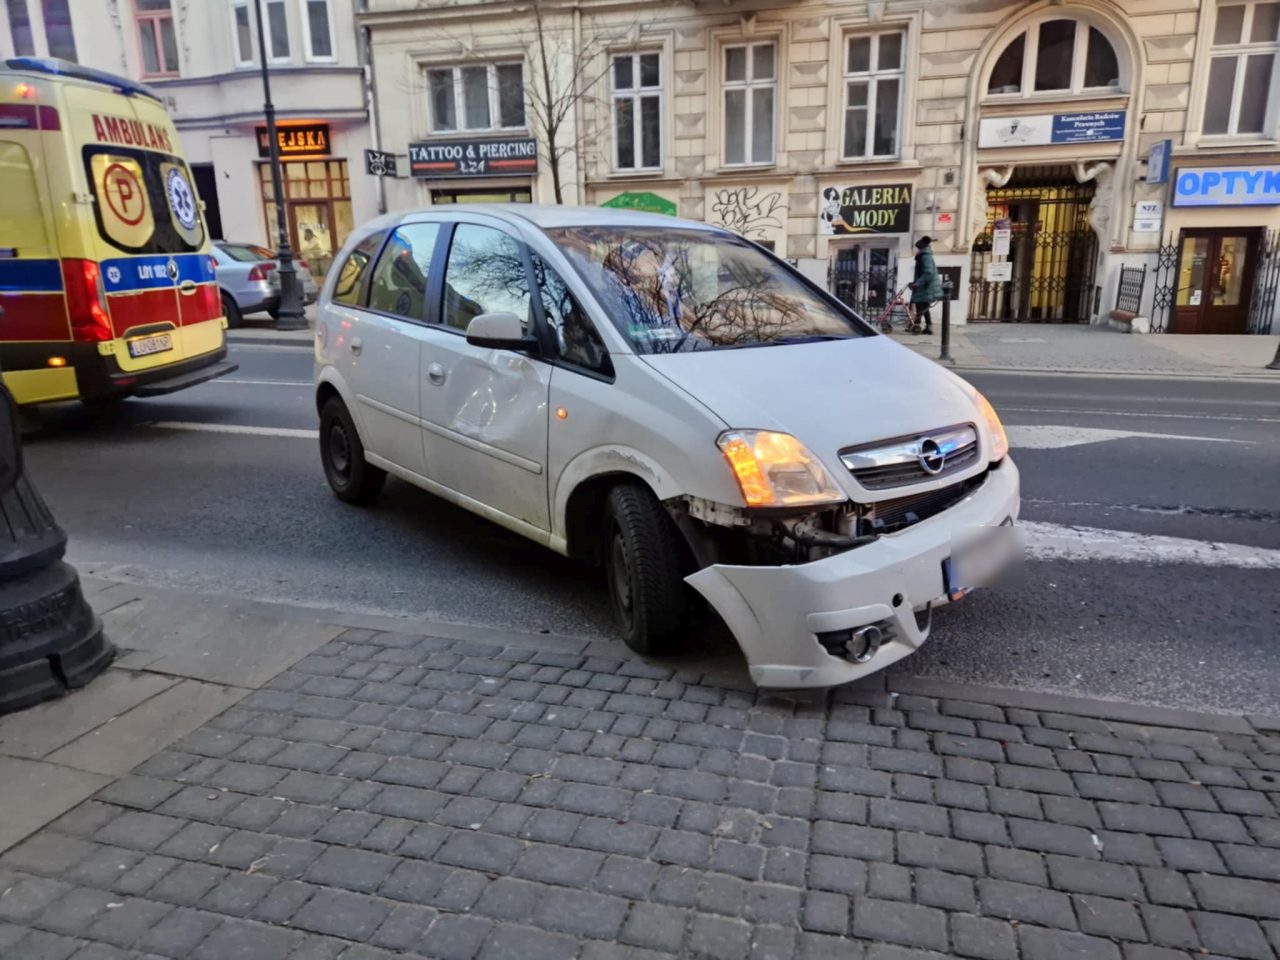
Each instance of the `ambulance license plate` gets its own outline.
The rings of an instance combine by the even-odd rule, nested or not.
[[[130,355],[136,358],[173,350],[172,335],[166,333],[137,339],[129,341],[128,346]]]

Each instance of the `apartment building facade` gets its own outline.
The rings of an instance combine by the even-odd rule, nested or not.
[[[557,188],[565,202],[644,208],[719,223],[765,244],[865,312],[876,315],[909,276],[915,239],[931,235],[937,261],[952,281],[956,320],[1097,321],[1119,307],[1179,333],[1269,330],[1274,301],[1275,244],[1269,231],[1280,226],[1280,71],[1280,3],[1257,0],[956,0],[728,2],[673,5],[595,0],[512,5],[504,0],[419,4],[410,0],[368,0],[355,18],[368,35],[382,149],[402,155],[401,177],[383,183],[390,207],[479,199],[554,202]],[[549,150],[548,117],[558,118],[555,163]]]
[[[277,246],[276,210],[269,169],[255,8],[252,0],[1,0],[0,5],[0,56],[55,56],[144,81],[160,95],[174,119],[214,236]],[[360,64],[351,0],[262,0],[263,30],[279,126],[287,222],[292,242],[316,271],[324,272],[352,226],[377,214],[376,182],[363,174],[363,152],[370,140],[364,71]]]

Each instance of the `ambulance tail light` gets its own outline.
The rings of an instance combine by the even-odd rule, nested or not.
[[[81,342],[101,342],[113,340],[114,336],[109,316],[104,304],[105,299],[98,264],[91,260],[63,259],[61,265],[73,340]]]

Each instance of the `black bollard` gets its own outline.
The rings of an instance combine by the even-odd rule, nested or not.
[[[940,362],[953,363],[950,353],[951,294],[952,286],[950,279],[944,276],[942,280],[942,289],[943,290],[940,350]]]
[[[0,714],[17,711],[85,685],[110,663],[116,651],[104,635],[101,621],[85,600],[76,570],[62,560],[68,538],[25,473],[16,405],[8,389],[0,383]]]

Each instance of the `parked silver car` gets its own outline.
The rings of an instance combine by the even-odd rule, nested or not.
[[[256,244],[231,241],[214,241],[213,255],[217,265],[217,277],[220,287],[223,309],[230,327],[239,327],[244,315],[265,311],[275,317],[280,301],[279,262],[273,251]],[[320,289],[305,260],[295,259],[295,267],[301,287],[303,306],[315,302]]]

